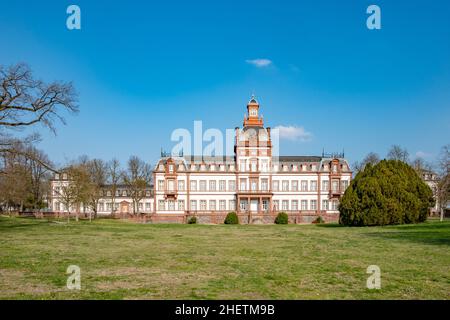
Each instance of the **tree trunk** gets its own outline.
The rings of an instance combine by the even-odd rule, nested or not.
[[[444,218],[444,208],[441,208],[440,211],[440,221],[443,222]]]

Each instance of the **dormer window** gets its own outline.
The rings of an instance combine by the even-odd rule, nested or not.
[[[174,165],[173,164],[169,164],[168,169],[170,173],[173,173],[174,171]]]

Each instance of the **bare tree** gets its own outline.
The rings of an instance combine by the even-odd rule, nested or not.
[[[76,221],[78,221],[80,212],[81,206],[89,203],[92,192],[93,186],[91,182],[87,168],[83,165],[71,165],[63,171],[67,173],[68,179],[67,183],[61,186],[59,193],[60,199],[63,204],[68,212],[68,216],[70,216],[70,212],[71,208],[74,208],[76,213]]]
[[[108,164],[108,170],[109,186],[111,193],[111,203],[112,201],[111,210],[111,214],[114,214],[115,210],[115,205],[116,195],[118,184],[121,178],[120,169],[120,164],[118,160],[116,159],[112,159]]]
[[[450,198],[450,144],[443,146],[441,152],[438,159],[439,175],[439,180],[437,186],[436,195],[438,204],[440,211],[440,221],[443,221],[444,217],[444,212],[449,204]]]
[[[6,211],[11,212],[11,209],[18,211],[23,211],[24,205],[30,193],[30,177],[29,172],[23,161],[20,157],[13,155],[8,155],[3,161],[2,170],[3,174],[0,175],[0,201],[3,207]]]
[[[361,171],[363,171],[367,164],[375,165],[376,164],[380,161],[379,155],[377,153],[371,152],[369,153],[368,153],[362,161],[361,163],[357,162],[354,163],[353,166],[355,172],[357,173]]]
[[[421,157],[417,157],[412,161],[411,165],[419,175],[422,179],[424,173],[432,171],[432,166],[428,163],[422,158]]]
[[[127,164],[127,169],[123,175],[124,181],[128,188],[133,202],[133,214],[139,213],[139,202],[145,197],[145,193],[149,186],[151,181],[151,175],[152,173],[151,166],[135,156],[131,156]]]
[[[30,155],[27,159],[28,164],[30,172],[30,183],[32,199],[32,205],[33,209],[42,209],[44,206],[43,200],[45,192],[48,192],[48,180],[50,177],[49,170],[48,166],[52,166],[52,164],[48,157],[44,152],[33,147],[28,147],[25,154]],[[42,165],[45,163],[47,165]]]
[[[17,148],[21,145],[28,145],[39,140],[39,136],[34,134],[24,139],[15,138],[10,135],[12,131],[33,127],[38,124],[48,128],[52,131],[56,133],[55,124],[56,120],[65,123],[63,113],[78,113],[77,96],[72,83],[58,82],[46,83],[33,77],[31,69],[25,64],[17,64],[7,68],[0,65],[0,154],[9,153],[19,153],[24,156],[32,158],[33,154],[26,154],[27,148]],[[42,163],[40,164],[49,167],[48,164]]]
[[[387,158],[391,160],[398,160],[407,163],[409,158],[409,152],[405,149],[398,145],[392,145],[389,151],[388,150]]]
[[[90,186],[89,190],[88,203],[94,213],[94,218],[97,218],[98,204],[100,199],[103,195],[103,191],[105,186],[108,179],[108,168],[106,164],[103,160],[99,159],[95,159],[91,160],[88,160],[86,164],[87,171],[89,175],[89,182]],[[91,220],[91,213],[90,218]]]

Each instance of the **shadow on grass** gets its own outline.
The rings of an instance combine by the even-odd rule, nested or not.
[[[336,223],[324,223],[322,224],[314,224],[318,227],[325,228],[345,228],[346,226]]]
[[[417,224],[393,226],[387,227],[378,232],[374,232],[366,233],[367,236],[383,239],[388,239],[413,242],[426,244],[450,246],[450,223],[424,223],[420,224]]]

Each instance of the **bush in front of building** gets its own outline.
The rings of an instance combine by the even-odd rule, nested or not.
[[[239,220],[237,215],[236,212],[229,212],[226,217],[224,223],[227,224],[239,224]]]
[[[432,191],[428,185],[421,179],[413,168],[404,162],[397,160],[384,160],[373,166],[369,164],[362,171],[357,174],[342,198],[339,207],[340,215],[339,222],[344,225],[351,226],[371,226],[416,223],[425,221],[430,207],[434,205]]]
[[[288,224],[288,215],[284,212],[279,212],[276,218],[275,219],[275,224]]]
[[[189,218],[188,223],[189,224],[197,224],[197,218],[194,216],[193,216]]]
[[[318,224],[325,223],[324,218],[323,220],[322,216],[318,216],[313,222],[313,223]]]

